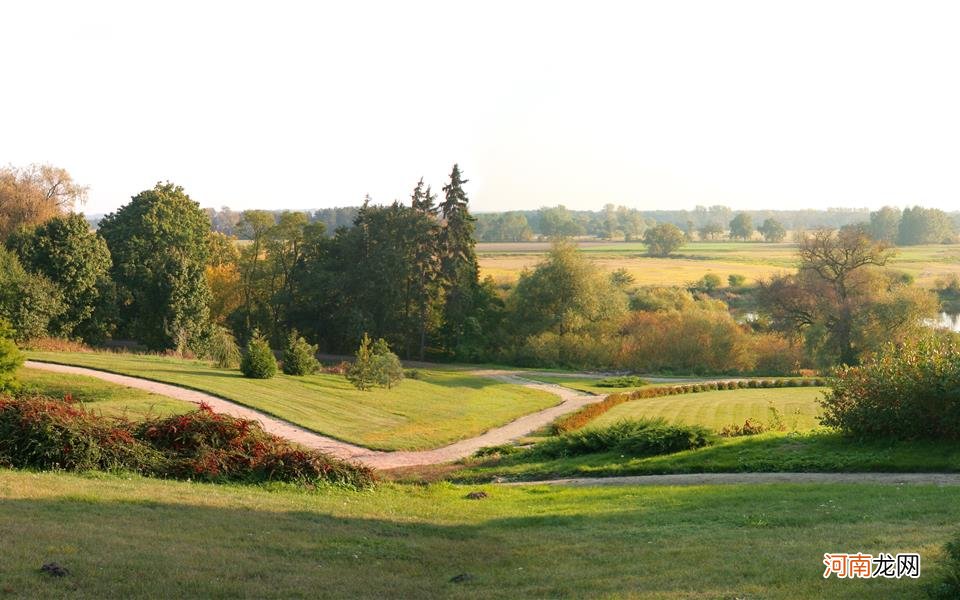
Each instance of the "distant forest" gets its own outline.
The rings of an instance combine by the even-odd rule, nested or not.
[[[723,239],[729,235],[731,221],[739,215],[745,215],[756,225],[773,220],[789,231],[801,231],[825,228],[836,229],[859,224],[875,230],[874,237],[902,243],[935,243],[953,241],[960,230],[960,211],[948,213],[934,209],[916,208],[903,210],[887,208],[872,212],[868,209],[831,208],[824,210],[755,210],[737,211],[725,206],[697,207],[692,210],[641,210],[607,204],[601,211],[570,210],[561,205],[529,210],[476,214],[476,239],[482,242],[517,242],[560,237],[592,237],[602,239],[639,240],[647,229],[659,223],[670,223],[681,229],[692,239]],[[328,237],[341,227],[352,227],[360,207],[336,207],[302,211],[311,223],[323,222]],[[206,209],[214,231],[244,239],[249,239],[249,233],[238,226],[242,213],[223,206],[220,210]],[[923,228],[935,232],[916,240],[897,239],[897,230],[904,215],[936,224]],[[274,214],[278,217],[286,210],[274,210]]]

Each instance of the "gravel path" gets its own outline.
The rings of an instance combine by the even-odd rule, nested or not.
[[[539,481],[513,482],[503,482],[502,485],[546,485],[590,487],[634,485],[676,486],[689,485],[744,484],[772,483],[841,484],[845,483],[912,484],[960,485],[960,473],[704,473],[702,474],[681,474],[559,479]]]
[[[210,394],[160,382],[87,368],[32,361],[26,361],[25,366],[33,369],[92,377],[113,383],[143,390],[196,404],[207,403],[214,411],[237,417],[259,421],[268,432],[346,460],[356,461],[380,469],[445,463],[469,456],[479,448],[507,443],[547,425],[559,416],[576,410],[585,405],[600,401],[604,397],[582,393],[560,386],[523,379],[512,372],[491,370],[473,371],[474,374],[551,393],[561,398],[561,404],[519,418],[502,426],[494,428],[476,437],[464,440],[434,450],[385,452],[372,450],[318,434],[285,421]]]

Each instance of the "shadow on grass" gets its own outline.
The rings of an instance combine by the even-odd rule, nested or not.
[[[946,536],[941,523],[960,519],[959,491],[917,487],[906,493],[915,501],[908,510],[884,500],[885,490],[863,486],[783,486],[690,488],[569,490],[487,488],[490,495],[482,504],[456,496],[436,494],[442,520],[455,502],[464,504],[456,523],[426,522],[416,507],[402,510],[398,520],[329,514],[321,510],[261,510],[238,505],[219,508],[138,498],[105,500],[81,486],[55,499],[0,499],[0,532],[15,543],[6,544],[0,574],[5,589],[24,597],[76,596],[89,597],[407,597],[428,598],[466,595],[484,597],[607,597],[613,594],[700,593],[707,597],[761,594],[767,597],[815,596],[866,597],[872,583],[852,582],[841,589],[818,576],[823,549],[817,538],[842,532],[852,547],[883,542],[896,551],[904,534],[927,541]],[[71,571],[62,580],[38,574],[39,565],[54,560]],[[376,513],[374,500],[361,493],[342,497],[360,511]],[[834,497],[845,500],[828,511],[816,508]],[[176,488],[174,494],[204,494],[204,488]],[[470,575],[462,584],[449,581],[463,572]],[[309,494],[292,503],[310,505]],[[863,522],[864,511],[871,512],[871,523]],[[812,535],[798,536],[798,530],[810,530]],[[793,543],[790,553],[778,550]]]

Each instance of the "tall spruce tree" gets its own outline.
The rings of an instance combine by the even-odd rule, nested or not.
[[[422,177],[414,189],[412,196],[412,212],[409,230],[411,238],[412,268],[408,285],[408,306],[412,305],[415,317],[415,326],[417,349],[417,356],[424,361],[427,342],[427,335],[440,302],[440,293],[439,277],[440,271],[439,238],[440,228],[436,216],[438,209],[435,205],[436,196],[428,185],[425,190]]]
[[[442,332],[447,349],[455,353],[468,335],[479,334],[475,313],[475,303],[479,288],[479,269],[475,249],[475,219],[468,211],[469,200],[462,186],[469,181],[462,178],[459,166],[454,164],[449,183],[443,187],[444,199],[439,206],[443,224],[440,234],[440,248],[441,252],[440,273],[444,288],[444,300]]]

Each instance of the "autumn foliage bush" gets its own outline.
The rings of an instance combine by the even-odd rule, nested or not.
[[[124,419],[108,418],[87,412],[80,404],[39,396],[1,396],[0,401],[0,464],[18,468],[82,470],[125,470],[152,476],[209,481],[265,482],[274,481],[308,484],[329,483],[365,488],[373,483],[373,474],[370,469],[335,459],[317,451],[300,448],[263,430],[257,422],[216,413],[204,405],[192,412],[135,423]]]
[[[850,434],[865,438],[888,437],[907,439],[935,439],[960,440],[960,343],[955,337],[935,336],[898,345],[889,345],[860,365],[838,368],[831,383],[832,390],[821,401],[824,411],[822,421],[825,425],[837,427]]]

